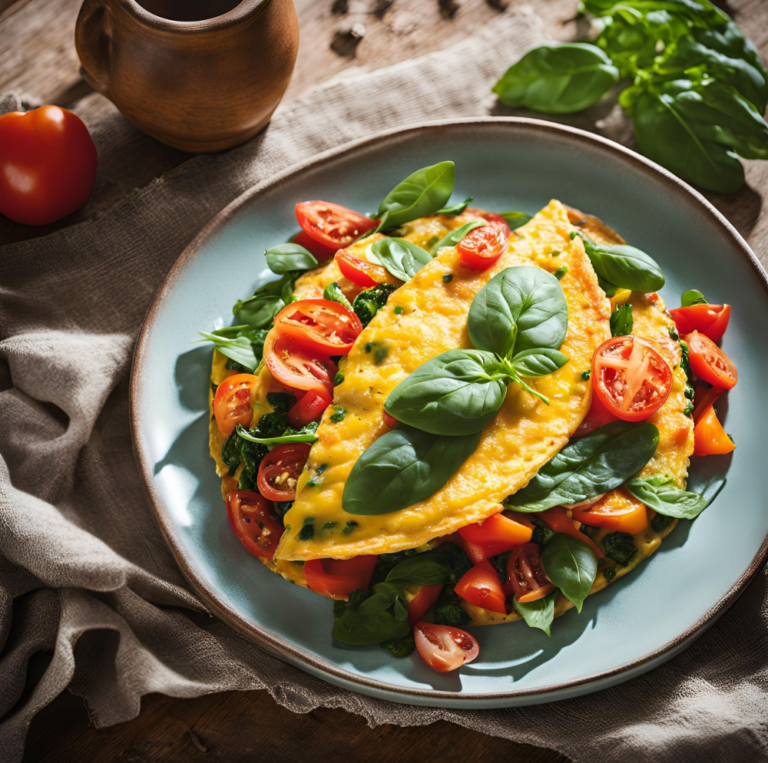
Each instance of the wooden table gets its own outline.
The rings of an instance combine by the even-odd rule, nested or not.
[[[98,732],[91,726],[81,700],[66,692],[36,717],[30,730],[25,761],[72,763],[110,761],[270,761],[321,760],[325,761],[454,760],[566,761],[560,754],[489,737],[441,721],[429,727],[369,729],[361,718],[339,710],[321,709],[298,717],[276,704],[266,692],[230,692],[185,701],[152,694],[144,699],[141,715],[133,721]],[[505,12],[502,0],[295,0],[301,27],[301,45],[294,78],[285,98],[295,97],[309,87],[355,65],[377,68],[449,45]],[[81,78],[74,43],[74,22],[82,0],[0,0],[0,93],[18,89],[46,103],[55,103],[76,110],[87,122],[115,109],[110,102],[92,91]],[[41,228],[23,227],[0,216],[0,243],[27,240],[84,220],[107,208],[132,188],[142,187],[191,156],[163,146],[124,122],[114,145],[100,146],[99,176],[93,197],[83,209],[59,223]],[[768,210],[762,207],[768,191],[768,162],[747,162],[747,184],[737,195],[709,197],[749,242],[764,264],[768,265]],[[768,4],[763,0],[729,0],[721,3],[767,58],[768,46]],[[543,20],[550,38],[571,39],[578,34],[575,21],[576,0],[531,0]],[[628,124],[617,133],[614,126],[623,118],[615,111],[603,119],[612,136],[631,145],[632,135]],[[561,120],[588,129],[602,129],[590,112]],[[41,654],[31,659],[30,676],[40,678],[51,655]],[[355,24],[363,24],[365,33],[360,41],[346,33]],[[524,0],[509,0],[509,8]]]

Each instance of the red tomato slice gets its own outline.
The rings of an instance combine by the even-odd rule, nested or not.
[[[372,264],[344,250],[336,252],[335,260],[344,277],[353,283],[361,287],[370,288],[382,283],[395,284],[401,284],[400,280],[391,275],[383,266]]]
[[[324,299],[306,299],[290,303],[275,316],[274,326],[280,335],[291,339],[292,345],[309,354],[318,354],[326,357],[348,354],[363,329],[361,322],[355,313],[339,303]]]
[[[264,348],[264,360],[271,374],[280,382],[289,387],[299,390],[315,390],[332,396],[334,379],[338,370],[337,366],[329,359],[306,353],[293,346],[289,337],[282,336],[273,328],[266,337]]]
[[[427,612],[434,604],[437,600],[443,588],[441,583],[436,585],[427,585],[421,586],[418,592],[410,601],[407,606],[409,624],[412,628],[418,621],[422,619]]]
[[[345,560],[337,560],[328,558],[311,560],[306,562],[303,569],[308,587],[313,591],[328,598],[339,599],[347,599],[352,591],[368,588],[377,560],[376,555],[364,555]]]
[[[647,341],[631,336],[610,338],[598,348],[593,356],[592,375],[593,390],[610,413],[625,421],[642,421],[653,415],[667,399],[672,388],[673,376],[670,366],[664,359]]]
[[[646,506],[622,488],[609,493],[592,506],[584,510],[573,509],[573,518],[582,523],[591,526],[608,528],[634,535],[641,532],[648,526],[648,515]]]
[[[378,222],[340,205],[323,201],[305,201],[297,204],[295,208],[296,216],[300,226],[305,233],[320,244],[330,248],[339,249],[349,245],[365,232],[375,227]]]
[[[694,456],[722,455],[732,452],[736,446],[724,430],[713,407],[711,405],[702,415],[694,430]]]
[[[495,213],[482,211],[478,213],[480,217],[488,221],[489,224],[498,227],[506,236],[509,239],[511,232],[510,226],[504,218]]]
[[[728,357],[712,340],[696,331],[683,337],[689,348],[689,359],[692,370],[700,379],[722,389],[732,389],[738,381],[738,373],[736,367]]]
[[[503,543],[475,544],[468,541],[457,532],[444,537],[440,539],[440,542],[451,542],[463,549],[473,564],[478,564],[494,556],[496,556],[509,550],[509,545]]]
[[[480,545],[489,544],[501,544],[507,547],[503,550],[508,550],[531,540],[532,534],[531,529],[502,514],[498,513],[481,522],[475,523],[461,528],[457,531],[463,539],[471,543]]]
[[[282,534],[284,530],[273,516],[271,504],[262,496],[255,492],[244,490],[236,490],[228,493],[226,499],[226,507],[229,523],[243,546],[254,556],[272,559]]]
[[[534,601],[545,596],[555,588],[544,571],[541,561],[541,553],[539,545],[535,543],[527,543],[514,549],[507,562],[507,581],[503,587],[506,595],[512,595],[519,601]]]
[[[236,374],[225,379],[218,387],[213,402],[214,417],[222,437],[226,438],[234,431],[238,422],[246,428],[250,427],[253,417],[253,411],[251,407],[252,394],[258,380],[256,376],[251,374]]]
[[[290,426],[299,430],[311,422],[319,420],[323,413],[332,402],[331,396],[324,390],[314,390],[304,393],[296,404],[288,411],[288,419]]]
[[[308,235],[305,231],[301,231],[290,239],[290,243],[295,243],[307,249],[319,262],[326,261],[333,258],[338,248],[337,246],[329,247],[324,245],[316,241]]]
[[[448,672],[456,669],[476,659],[479,653],[479,644],[472,635],[463,630],[447,626],[422,622],[415,623],[414,629],[414,637],[417,650],[428,666],[439,672]]]
[[[311,447],[309,443],[287,443],[278,446],[271,451],[262,460],[258,469],[257,486],[260,493],[266,498],[273,501],[291,501],[295,499],[296,484],[306,462]]]
[[[506,600],[498,574],[491,563],[486,560],[472,567],[455,585],[455,593],[469,602],[477,606],[505,615],[507,614],[506,605]]]
[[[720,340],[728,326],[732,306],[728,305],[697,304],[671,310],[670,313],[674,319],[677,330],[681,336],[692,332],[697,331],[716,342]]]
[[[592,548],[599,560],[604,556],[602,552],[595,542],[588,536],[576,529],[571,519],[563,507],[554,507],[538,513],[537,516],[544,520],[553,532],[558,532],[567,534],[584,542]]]
[[[710,407],[718,400],[725,390],[721,388],[711,386],[699,383],[696,387],[694,399],[694,409],[692,413],[692,417],[695,425],[699,421],[706,411]]]
[[[619,420],[602,402],[599,396],[593,392],[590,408],[586,416],[575,432],[573,437],[580,437],[588,434],[598,428],[612,422]]]
[[[388,427],[393,428],[399,423],[397,419],[392,416],[384,410],[383,415],[384,424]]]
[[[472,230],[457,246],[460,264],[469,269],[476,270],[485,270],[492,266],[507,249],[509,238],[508,225],[506,232],[500,225],[490,224]]]

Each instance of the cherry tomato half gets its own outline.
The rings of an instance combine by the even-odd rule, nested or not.
[[[657,411],[669,396],[673,381],[672,371],[668,363],[648,342],[633,336],[612,337],[597,348],[593,357],[591,378],[594,392],[610,413],[625,421],[641,421],[647,419]]]
[[[463,630],[453,627],[422,622],[415,623],[414,629],[414,637],[417,650],[428,666],[439,672],[447,672],[457,669],[462,665],[473,661],[479,654],[479,644],[472,635]]]
[[[720,340],[724,334],[729,322],[731,310],[731,305],[696,304],[671,310],[670,313],[674,319],[677,330],[681,336],[692,332],[697,331],[716,342]]]
[[[511,232],[510,226],[504,218],[495,213],[482,211],[484,212],[479,212],[479,216],[488,221],[488,223],[497,227],[506,235],[507,239],[509,239]]]
[[[311,560],[306,562],[303,568],[308,587],[315,592],[328,598],[341,599],[347,599],[352,591],[368,588],[377,560],[376,555],[364,555],[345,560],[337,560],[328,558]]]
[[[326,261],[333,258],[338,248],[337,246],[329,247],[324,245],[316,241],[302,230],[290,239],[290,243],[295,243],[305,248],[320,262]]]
[[[491,544],[498,543],[507,547],[503,550],[508,550],[531,540],[533,530],[502,514],[498,513],[480,522],[463,527],[458,530],[459,534],[464,540],[474,544]]]
[[[271,504],[264,497],[253,491],[241,490],[236,490],[228,493],[226,499],[226,506],[229,523],[243,546],[252,554],[258,557],[273,558],[279,541],[284,530],[273,516]]]
[[[472,604],[506,616],[506,599],[499,576],[490,561],[486,560],[474,566],[462,576],[455,586],[455,593]]]
[[[290,338],[293,345],[309,354],[319,354],[325,357],[348,354],[363,329],[361,322],[356,314],[340,303],[324,299],[305,299],[288,304],[275,316],[274,325],[280,335]]]
[[[295,499],[297,482],[306,462],[311,447],[309,443],[286,443],[276,447],[263,458],[258,469],[257,486],[260,493],[266,498],[272,501],[291,501]]]
[[[348,246],[361,235],[378,224],[378,220],[373,220],[343,206],[329,202],[316,200],[301,202],[296,205],[295,210],[298,222],[303,231],[317,242],[327,247],[338,249]]]
[[[253,391],[258,381],[257,377],[252,374],[236,374],[225,379],[218,387],[213,402],[214,417],[222,437],[226,438],[234,431],[238,422],[246,428],[250,427],[253,417],[253,411],[251,407],[251,400]]]
[[[647,527],[648,521],[647,509],[640,501],[623,489],[619,489],[608,493],[592,506],[583,510],[573,509],[573,518],[580,522],[589,526],[602,527],[624,532],[634,535],[641,532]]]
[[[524,602],[534,601],[547,595],[555,588],[544,571],[541,561],[541,552],[538,543],[527,543],[513,550],[507,562],[507,581],[504,586],[505,594],[514,596],[517,601]]]
[[[418,592],[407,604],[407,609],[409,624],[412,628],[418,621],[420,621],[437,600],[444,586],[440,584],[428,585],[421,586]]]
[[[299,430],[311,422],[319,420],[323,413],[332,402],[331,396],[324,390],[311,390],[302,395],[301,397],[288,412],[288,420],[291,427]]]
[[[732,452],[736,446],[724,430],[713,407],[711,405],[702,415],[694,429],[694,456],[722,455]]]
[[[281,335],[274,327],[267,335],[264,346],[264,360],[271,374],[281,383],[296,390],[313,390],[332,395],[334,378],[338,370],[337,366],[329,359],[304,352],[294,346],[289,338]]]
[[[97,167],[97,150],[87,128],[80,118],[72,112],[54,105],[48,105],[26,112],[11,112],[0,116],[0,213],[17,222],[29,225],[41,225],[54,222],[73,212],[83,205],[90,195],[94,185]]]
[[[506,232],[500,225],[490,224],[473,229],[457,246],[460,264],[471,270],[486,270],[496,262],[507,249],[509,238],[508,225]]]
[[[712,340],[696,331],[683,337],[688,345],[691,369],[700,379],[722,389],[732,389],[738,381],[738,373],[736,367],[728,357]]]
[[[568,515],[565,508],[561,507],[554,507],[538,513],[537,516],[544,520],[553,532],[558,532],[567,534],[585,543],[591,547],[598,559],[602,558],[604,555],[595,542],[588,536],[576,529],[571,518]]]
[[[691,414],[695,425],[713,404],[718,400],[725,390],[701,383],[696,386],[694,401],[694,410]]]
[[[370,263],[344,250],[336,252],[335,260],[344,277],[353,283],[361,287],[368,288],[375,286],[381,283],[400,284],[399,280],[395,278],[382,266]]]

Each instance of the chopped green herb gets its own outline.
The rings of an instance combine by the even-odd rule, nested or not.
[[[443,282],[447,284],[451,282],[453,278],[453,274],[451,273],[444,273],[442,277]]]
[[[266,396],[268,403],[277,411],[287,411],[295,404],[295,399],[293,395],[283,392],[269,392]]]
[[[590,379],[591,373],[591,369],[588,369],[581,373],[581,378],[586,381]]]
[[[660,533],[668,527],[672,522],[674,518],[658,513],[654,517],[651,521],[651,527],[655,533]]]
[[[358,527],[358,523],[355,521],[347,521],[346,525],[342,531],[343,534],[347,535],[351,533]]]
[[[338,423],[342,421],[345,417],[347,412],[345,408],[344,408],[335,404],[334,408],[336,412],[331,415],[328,419],[333,423]]]
[[[373,347],[373,342],[369,341],[364,346],[364,351],[365,353],[369,353],[372,351]]]
[[[550,253],[550,256],[555,257],[560,255],[561,253],[561,251],[556,249]]]
[[[563,265],[556,270],[553,274],[559,281],[569,272],[569,268],[567,265]]]
[[[607,535],[603,538],[603,544],[605,548],[607,556],[619,564],[624,565],[628,564],[637,553],[637,549],[634,544],[632,535],[625,532],[614,532]]]
[[[334,380],[334,385],[337,386],[341,384],[345,379],[345,374],[340,371],[336,373]]]
[[[314,535],[314,517],[309,517],[304,519],[303,525],[296,538],[301,541],[307,541],[312,539]]]
[[[401,658],[411,655],[415,649],[415,642],[412,630],[405,636],[397,638],[389,639],[380,643],[381,647],[396,657]]]
[[[331,521],[323,524],[322,529],[325,530],[330,529],[337,525],[337,522],[333,521]]]
[[[384,344],[380,344],[376,349],[374,353],[374,360],[376,365],[381,364],[385,360],[387,356],[389,351],[388,346]]]
[[[217,390],[219,385],[214,384],[212,380],[211,379],[210,384],[211,390],[214,396],[215,396]]]
[[[433,615],[435,623],[455,627],[462,627],[466,625],[471,621],[471,617],[462,609],[457,604],[446,604],[444,605],[433,607]]]
[[[398,305],[394,307],[394,313],[398,315],[402,314],[403,312],[403,310],[401,306]]]
[[[430,248],[439,241],[439,236],[434,235],[427,242],[427,248]]]
[[[673,326],[669,326],[668,328],[668,332],[671,338],[675,341],[679,341],[680,339],[679,335],[675,327]]]
[[[615,577],[616,573],[616,567],[612,566],[604,570],[603,573],[606,580],[610,581]]]
[[[570,233],[570,239],[572,240],[578,235],[578,231],[575,230]]]

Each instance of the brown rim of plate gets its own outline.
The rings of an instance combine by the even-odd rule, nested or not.
[[[219,599],[198,575],[185,558],[174,523],[170,520],[154,488],[151,469],[138,444],[139,419],[138,410],[143,362],[148,340],[159,307],[188,263],[206,240],[228,222],[236,211],[255,196],[277,187],[309,168],[313,169],[360,150],[373,148],[376,144],[409,136],[439,133],[474,126],[543,132],[600,148],[680,193],[690,207],[714,222],[754,268],[768,295],[768,276],[752,251],[734,227],[698,192],[670,172],[633,151],[605,138],[562,124],[521,117],[488,117],[436,121],[388,131],[332,149],[297,165],[270,180],[243,193],[214,217],[185,249],[169,272],[150,306],[136,346],[130,384],[130,414],[134,451],[153,510],[162,532],[184,576],[209,609],[226,623],[275,655],[301,667],[329,675],[348,684],[364,687],[397,696],[391,699],[407,703],[410,697],[453,704],[473,700],[489,702],[537,697],[547,702],[546,697],[572,688],[594,684],[630,671],[638,673],[646,664],[668,658],[708,627],[735,601],[768,558],[768,534],[747,568],[732,587],[709,611],[683,632],[663,646],[623,665],[604,672],[539,689],[489,693],[471,693],[405,688],[352,673],[289,643],[270,631],[248,621]]]

